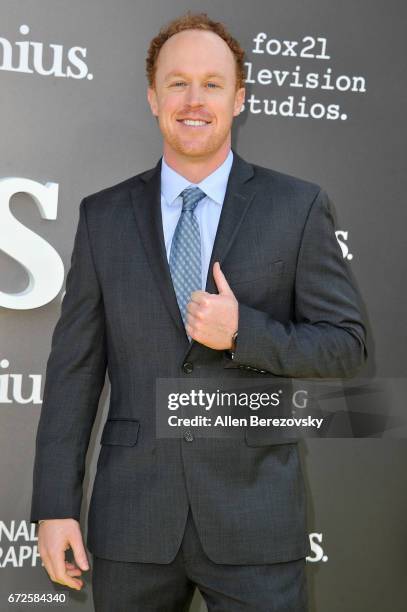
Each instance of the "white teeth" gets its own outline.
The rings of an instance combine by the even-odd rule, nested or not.
[[[182,123],[186,124],[184,125],[197,126],[201,126],[206,125],[206,123],[205,121],[193,120],[183,120]]]

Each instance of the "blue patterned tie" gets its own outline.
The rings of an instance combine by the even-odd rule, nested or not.
[[[197,187],[188,187],[182,191],[181,196],[183,200],[182,211],[177,224],[172,241],[170,253],[169,264],[176,296],[184,324],[186,323],[186,307],[189,301],[192,292],[201,289],[202,284],[201,267],[201,244],[199,226],[194,211],[199,201],[204,198],[206,194],[202,190]]]

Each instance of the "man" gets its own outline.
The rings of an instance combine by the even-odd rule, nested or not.
[[[270,377],[347,377],[356,374],[366,357],[365,330],[359,310],[357,296],[335,238],[331,203],[319,185],[248,163],[231,150],[231,127],[244,102],[243,51],[222,25],[203,15],[187,15],[170,23],[151,43],[147,60],[148,100],[163,137],[163,155],[156,167],[83,200],[60,319],[53,334],[37,440],[31,521],[45,520],[39,527],[39,552],[52,581],[81,589],[81,572],[89,568],[79,525],[86,452],[108,366],[111,389],[109,415],[104,427],[89,514],[87,547],[93,554],[93,592],[96,611],[187,610],[197,584],[210,610],[296,612],[306,611],[305,558],[309,551],[305,514],[305,500],[297,444],[289,441],[275,443],[269,430],[246,430],[240,439],[197,438],[191,427],[181,439],[158,438],[155,428],[155,383],[157,378],[221,378],[225,380]],[[64,551],[71,546],[77,565],[65,562]]]

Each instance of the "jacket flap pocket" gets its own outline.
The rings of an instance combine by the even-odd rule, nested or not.
[[[137,443],[138,433],[140,424],[138,420],[128,419],[108,419],[105,424],[101,439],[101,445],[115,445],[132,446]]]
[[[288,444],[294,444],[298,442],[299,438],[294,436],[290,436],[286,433],[279,432],[268,427],[248,427],[245,432],[245,440],[247,445],[255,447]]]

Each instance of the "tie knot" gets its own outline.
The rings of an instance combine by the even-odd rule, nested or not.
[[[183,201],[182,211],[194,211],[199,201],[204,198],[206,194],[198,187],[188,187],[181,192],[181,196]]]

